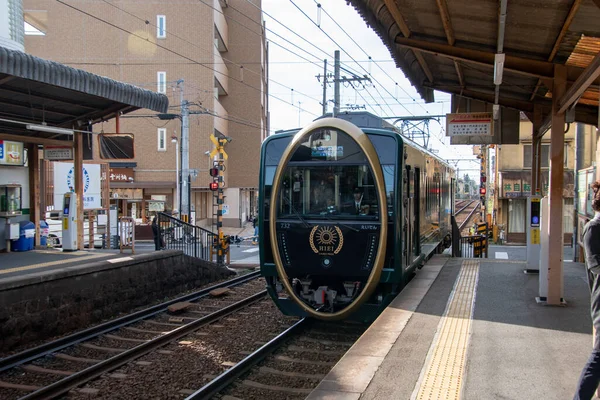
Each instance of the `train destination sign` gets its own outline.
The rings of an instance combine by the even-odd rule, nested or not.
[[[446,136],[493,136],[493,131],[492,127],[493,119],[492,113],[480,112],[482,113],[470,113],[446,114]]]

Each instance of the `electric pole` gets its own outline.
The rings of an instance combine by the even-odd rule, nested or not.
[[[182,79],[178,81],[180,88],[181,117],[182,121],[181,144],[181,150],[182,154],[181,161],[181,176],[180,180],[182,187],[180,199],[180,218],[185,222],[189,222],[190,211],[189,196],[182,194],[184,193],[188,193],[190,189],[188,186],[189,168],[189,105],[186,99],[184,101],[184,80]]]
[[[323,90],[322,109],[322,115],[326,115],[327,111],[327,59],[324,59],[324,63],[323,82]]]
[[[340,109],[340,51],[336,50],[334,54],[334,101],[333,116],[334,118],[338,116]]]

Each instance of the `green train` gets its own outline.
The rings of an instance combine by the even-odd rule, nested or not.
[[[341,118],[321,118],[304,128],[275,133],[264,141],[261,151],[259,194],[259,225],[260,269],[266,280],[269,294],[284,314],[331,320],[347,319],[365,321],[373,320],[403,288],[429,257],[449,246],[451,242],[451,217],[454,205],[454,169],[440,158],[390,129],[361,128]]]

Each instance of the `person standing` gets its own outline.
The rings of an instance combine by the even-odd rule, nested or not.
[[[258,227],[259,223],[258,221],[258,217],[255,215],[252,220],[252,222],[254,230],[254,235],[252,241],[253,244],[257,244],[258,242]]]
[[[576,393],[573,400],[587,400],[592,399],[597,389],[600,382],[600,275],[600,181],[592,183],[592,189],[594,194],[592,202],[592,208],[595,212],[595,217],[587,223],[583,230],[583,242],[585,254],[585,261],[591,295],[590,301],[593,330],[593,348],[590,356],[580,376]]]
[[[161,250],[161,242],[159,229],[156,216],[155,216],[152,221],[151,225],[152,229],[154,242],[155,246],[155,251],[157,251]]]

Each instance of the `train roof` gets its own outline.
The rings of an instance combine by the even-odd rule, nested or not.
[[[372,133],[390,136],[398,136],[402,139],[405,144],[410,146],[417,150],[430,156],[436,159],[443,164],[454,171],[455,167],[451,165],[445,160],[436,154],[424,148],[413,141],[407,137],[401,134],[397,129],[393,128],[379,128],[357,126],[366,133]],[[265,139],[265,143],[273,139],[274,137],[284,135],[294,135],[302,129],[300,128],[292,128],[294,129],[276,131],[274,135],[270,135]]]

